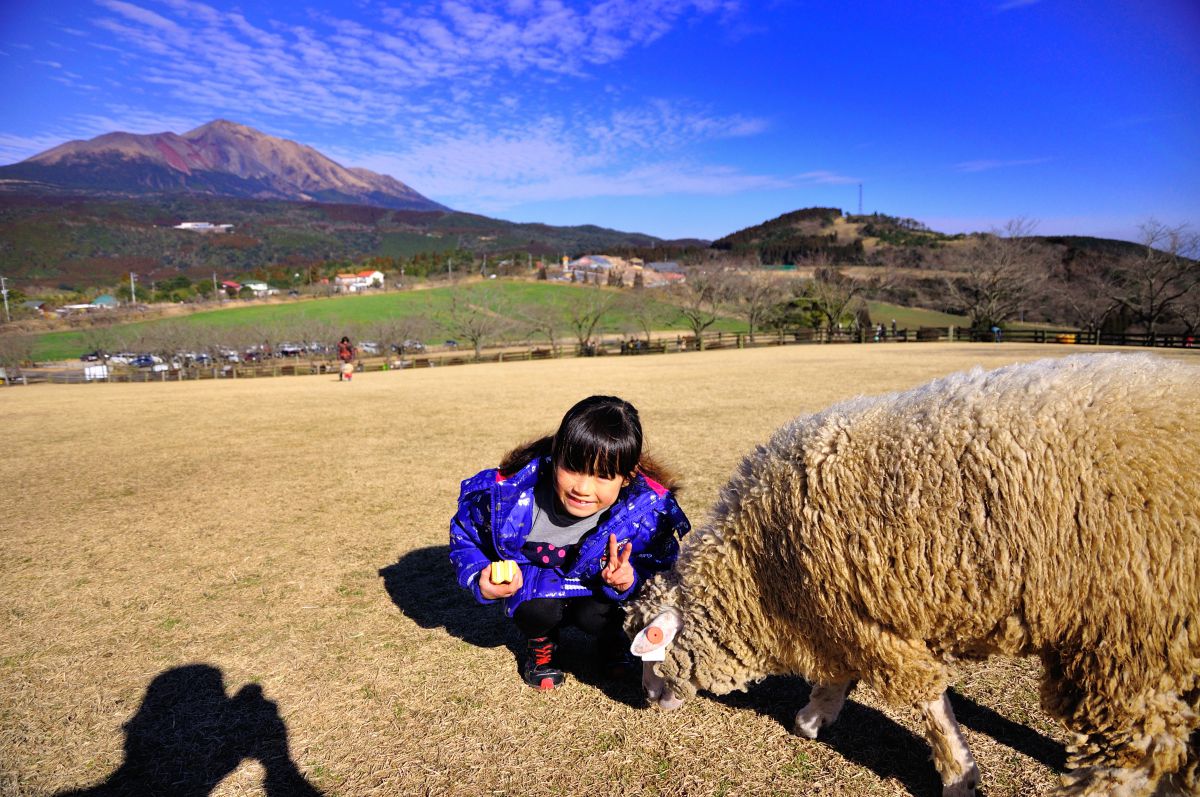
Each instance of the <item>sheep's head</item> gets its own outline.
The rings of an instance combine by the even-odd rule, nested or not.
[[[680,598],[677,580],[672,572],[659,575],[645,585],[638,599],[628,607],[625,630],[632,639],[631,652],[643,659],[642,685],[648,700],[661,708],[669,710],[677,708],[696,692],[691,665],[692,658],[683,652],[683,645],[673,647],[672,643],[684,630],[684,613],[676,607]]]

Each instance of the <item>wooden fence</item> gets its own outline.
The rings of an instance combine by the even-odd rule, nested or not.
[[[863,345],[944,341],[976,341],[997,342],[995,336],[953,327],[921,327],[917,329],[883,330],[880,336],[873,330],[836,329],[831,332],[809,328],[755,333],[753,337],[746,333],[708,332],[700,336],[682,335],[645,339],[605,338],[590,346],[564,345],[557,347],[508,347],[483,351],[477,359],[472,351],[450,350],[401,358],[376,357],[359,360],[356,371],[365,372],[451,366],[479,362],[510,362],[567,357],[632,356],[706,350],[806,344],[848,344]],[[96,378],[94,368],[28,368],[13,372],[5,384],[27,384],[36,382],[79,383],[94,381],[125,382],[160,382],[206,379],[238,379],[338,373],[338,363],[331,359],[282,359],[265,362],[215,365],[153,370],[110,365],[106,378]],[[1102,333],[1065,329],[1003,329],[998,342],[1017,342],[1088,346],[1094,345],[1181,348],[1197,348],[1200,344],[1195,337],[1176,334]]]

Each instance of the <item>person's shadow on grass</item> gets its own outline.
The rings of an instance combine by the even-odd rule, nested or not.
[[[498,605],[481,605],[465,590],[459,587],[450,557],[448,544],[417,549],[402,556],[398,561],[379,570],[386,592],[402,613],[423,628],[441,628],[453,636],[480,648],[508,647],[514,657],[514,672],[524,656],[523,643],[511,620],[505,617]],[[594,641],[580,632],[568,628],[562,639],[556,663],[581,681],[600,689],[610,698],[631,705],[643,705],[638,673],[633,673],[629,679],[614,681],[605,678],[600,671],[598,659],[593,653]]]
[[[451,564],[448,544],[417,549],[402,556],[398,561],[379,570],[387,594],[402,613],[424,629],[443,628],[451,635],[477,647],[491,648],[511,643],[508,623],[497,605],[479,605],[470,593],[458,586],[455,572]]]
[[[205,797],[246,759],[257,759],[265,770],[263,787],[268,797],[320,797],[324,794],[309,782],[289,756],[286,726],[279,714],[275,703],[266,699],[259,685],[247,684],[231,697],[226,695],[221,670],[209,665],[193,664],[167,670],[153,679],[137,712],[125,725],[125,762],[104,781],[89,788],[58,793],[57,797],[124,797],[164,795],[175,797]]]

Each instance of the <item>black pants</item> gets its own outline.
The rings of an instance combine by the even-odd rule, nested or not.
[[[559,628],[565,625],[571,625],[606,642],[625,640],[623,630],[624,610],[617,602],[593,596],[575,598],[558,599],[552,598],[536,598],[521,603],[514,612],[513,619],[522,634],[529,639],[549,636],[556,637]]]

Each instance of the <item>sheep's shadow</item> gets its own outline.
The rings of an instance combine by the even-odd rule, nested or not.
[[[867,768],[883,779],[895,779],[913,796],[941,794],[941,783],[930,761],[930,751],[926,740],[875,709],[854,701],[852,692],[837,721],[819,732],[818,742],[826,745],[848,760]],[[1011,721],[969,698],[950,690],[949,696],[959,722],[1017,751],[1057,772],[1065,769],[1066,753],[1063,745],[1026,726]],[[808,702],[811,687],[803,678],[773,675],[745,692],[709,697],[732,708],[752,710],[761,715],[771,717],[790,731],[796,711]]]
[[[137,712],[125,725],[124,762],[105,781],[85,789],[62,792],[56,797],[120,797],[124,795],[175,795],[179,797],[206,797],[246,759],[257,759],[264,769],[263,790],[268,797],[320,797],[323,793],[307,780],[289,755],[287,728],[274,702],[266,699],[260,686],[248,683],[231,696],[226,695],[221,670],[208,664],[194,664],[168,669],[153,679]]]
[[[387,594],[403,614],[423,628],[441,628],[453,636],[480,648],[507,647],[513,655],[514,678],[524,654],[523,643],[519,633],[497,605],[479,605],[467,591],[459,587],[451,564],[448,544],[417,549],[402,556],[398,561],[378,570]],[[594,639],[568,628],[563,635],[556,661],[569,675],[600,690],[611,699],[632,706],[644,706],[637,672],[627,679],[613,680],[605,677],[594,654]]]

